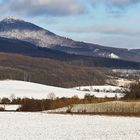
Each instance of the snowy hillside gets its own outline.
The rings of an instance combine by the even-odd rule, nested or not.
[[[14,17],[8,17],[6,18],[0,22],[0,35],[1,37],[10,38],[18,39],[20,40],[29,42],[37,46],[44,47],[50,47],[50,45],[58,45],[58,44],[63,46],[65,45],[70,47],[74,45],[74,41],[59,36],[49,31],[37,26],[33,24],[20,19],[18,19]]]
[[[84,98],[85,94],[90,93],[91,95],[95,95],[97,97],[115,97],[116,94],[118,97],[123,96],[119,93],[112,92],[108,93],[101,91],[103,92],[95,92],[83,91],[79,91],[75,89],[69,89],[56,87],[43,85],[29,82],[21,81],[7,80],[3,80],[5,81],[0,81],[0,97],[8,97],[8,98],[12,95],[14,95],[16,97],[21,97],[21,98],[25,97],[32,98],[32,97],[37,99],[48,98],[48,96],[50,93],[54,93],[56,97],[72,97],[76,95],[80,98]]]
[[[84,94],[86,93],[70,89],[61,88],[50,86],[43,85],[29,82],[22,81],[6,80],[4,81],[0,81],[0,97],[10,97],[12,95],[16,95],[14,96],[19,97],[23,98],[24,97],[33,98],[31,97],[39,99],[43,98],[47,98],[50,93],[54,93],[56,97],[71,97],[75,95],[78,95],[80,97],[84,97]]]
[[[83,48],[83,44],[84,46],[84,48],[88,49],[88,46],[89,44],[84,43],[75,41],[71,39],[64,37],[62,37],[51,32],[38,26],[31,23],[15,17],[8,17],[0,21],[0,37],[2,37],[12,39],[16,39],[28,42],[33,44],[36,46],[42,47],[53,48],[64,51],[72,53],[79,53],[74,50],[72,52],[67,48],[76,48],[78,49]],[[90,48],[92,47],[93,51],[97,56],[113,58],[119,58],[119,56],[118,56],[112,52],[112,53],[109,52],[105,50],[99,50],[102,48],[97,49],[94,44],[90,44]],[[61,49],[66,47],[67,49],[67,50],[63,50]],[[62,47],[62,48],[58,48],[61,47]]]

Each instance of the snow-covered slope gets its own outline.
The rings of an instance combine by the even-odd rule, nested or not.
[[[109,56],[110,58],[119,59],[120,57],[113,53],[112,52]]]
[[[69,39],[64,38],[54,34],[54,33],[51,32],[33,24],[17,18],[13,17],[8,17],[4,19],[0,22],[0,36],[2,37],[18,39],[24,41],[26,41],[32,43],[37,46],[42,47],[48,47],[48,48],[52,45],[58,45],[58,44],[63,46],[65,45],[70,47],[74,45],[74,41],[73,41]]]
[[[10,16],[2,20],[3,23],[8,23],[6,24],[10,23],[14,23],[15,21],[19,21],[23,22],[23,20],[13,16]]]
[[[48,96],[50,93],[54,93],[56,97],[71,97],[75,95],[78,95],[79,97],[83,97],[85,93],[70,89],[61,88],[50,86],[48,86],[40,84],[28,82],[22,81],[7,80],[1,81],[0,82],[0,97],[10,97],[12,95],[16,95],[14,96],[19,97],[23,98],[24,97],[33,98],[31,97],[39,99],[44,98],[48,98]]]
[[[0,97],[8,97],[8,99],[11,95],[13,96],[22,98],[24,97],[40,99],[44,98],[48,98],[50,94],[51,93],[55,94],[56,97],[72,97],[76,95],[77,96],[80,98],[84,98],[84,97],[86,93],[90,93],[91,95],[95,95],[97,97],[115,97],[116,94],[119,98],[121,95],[120,93],[109,92],[111,93],[101,92],[95,92],[83,91],[79,91],[75,89],[69,89],[56,87],[43,85],[29,82],[21,81],[7,80],[3,80],[5,81],[0,81]]]

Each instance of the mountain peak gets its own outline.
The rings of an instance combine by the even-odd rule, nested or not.
[[[6,17],[6,18],[2,20],[2,22],[11,23],[15,22],[16,21],[24,21],[14,16],[8,16],[10,17]]]
[[[51,35],[55,35],[54,34],[36,25],[25,20],[23,20],[13,16],[8,16],[10,17],[7,17],[0,21],[0,33],[1,31],[3,32],[7,31],[9,32],[15,30],[19,30],[21,31],[22,29],[23,33],[26,29],[26,32],[30,30],[31,31],[43,31]],[[11,33],[12,35],[12,32]]]

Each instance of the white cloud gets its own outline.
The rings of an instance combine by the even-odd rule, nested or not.
[[[45,15],[60,16],[75,14],[79,14],[84,12],[85,8],[84,7],[81,3],[76,0],[15,0],[4,0],[6,1],[2,4],[0,6],[1,9],[5,10],[5,12],[10,11],[12,13],[31,16]]]
[[[115,15],[121,9],[123,9],[128,6],[134,4],[136,4],[140,2],[140,0],[3,0],[1,4],[0,2],[0,8],[2,13],[7,13],[19,15],[33,16],[47,15],[56,16],[61,16],[77,14],[81,14],[88,10],[88,6],[86,5],[94,5],[103,4],[110,8],[107,8],[114,13],[114,8],[115,10]]]

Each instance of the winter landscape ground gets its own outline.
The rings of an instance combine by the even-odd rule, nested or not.
[[[0,139],[3,140],[75,140],[109,140],[139,140],[140,136],[140,122],[139,118],[133,117],[114,117],[102,116],[70,115],[58,115],[42,113],[0,113]]]
[[[84,98],[84,97],[86,93],[91,93],[89,94],[94,95],[97,97],[115,97],[116,94],[119,97],[123,96],[120,94],[122,93],[112,92],[115,91],[117,89],[121,89],[120,87],[110,86],[95,86],[96,89],[101,89],[103,90],[100,92],[95,92],[85,91],[81,91],[74,89],[63,88],[51,86],[40,84],[30,82],[14,80],[2,80],[4,81],[0,81],[0,98],[6,97],[8,98],[12,95],[13,95],[17,98],[18,97],[22,98],[26,97],[29,98],[42,99],[46,99],[50,93],[54,93],[56,97],[63,98],[61,97],[66,97],[70,98],[74,96],[78,96],[80,98]],[[102,91],[105,90],[110,90],[110,92],[109,92]],[[94,85],[93,88],[94,90]],[[82,87],[81,88],[82,90]]]
[[[0,140],[140,140],[140,44],[140,0],[15,0],[0,0]]]

